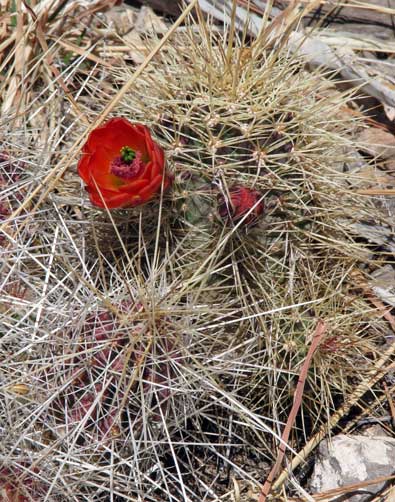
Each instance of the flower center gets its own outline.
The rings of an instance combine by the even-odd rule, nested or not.
[[[124,162],[129,163],[136,158],[136,153],[131,147],[127,146],[123,146],[120,151],[121,157]]]
[[[142,153],[139,151],[134,151],[131,147],[127,146],[123,146],[120,150],[120,156],[115,157],[110,166],[110,172],[114,175],[121,178],[126,179],[131,179],[139,175],[144,166],[144,162],[142,160]]]

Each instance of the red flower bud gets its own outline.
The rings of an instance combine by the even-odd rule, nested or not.
[[[229,187],[229,197],[224,197],[221,193],[218,197],[218,212],[221,218],[229,222],[237,223],[239,221],[248,213],[249,213],[243,221],[244,224],[249,225],[255,223],[264,210],[264,204],[262,200],[260,202],[262,195],[259,191],[242,186],[238,186]]]

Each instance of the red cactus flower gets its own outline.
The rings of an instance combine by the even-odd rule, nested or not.
[[[153,141],[148,128],[140,124],[132,124],[124,118],[113,118],[100,127],[93,130],[82,150],[83,154],[78,164],[78,173],[85,183],[92,204],[99,207],[116,208],[135,207],[150,200],[161,191],[162,181],[163,179],[163,188],[167,189],[171,182],[171,177],[166,173],[164,153],[160,146]]]
[[[234,186],[229,188],[229,197],[224,197],[221,193],[218,197],[218,212],[221,218],[229,222],[237,223],[239,221],[249,212],[248,216],[244,219],[243,224],[250,225],[255,223],[264,210],[264,205],[263,201],[257,202],[261,199],[262,195],[259,191],[242,186]]]

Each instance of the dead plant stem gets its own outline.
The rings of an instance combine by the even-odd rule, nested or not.
[[[312,342],[310,346],[305,360],[302,367],[298,381],[294,397],[293,405],[283,432],[276,461],[269,474],[261,491],[258,502],[265,502],[271,488],[274,479],[280,467],[284,457],[287,444],[291,430],[302,402],[303,393],[308,371],[313,357],[327,329],[326,324],[321,320],[319,320],[314,333]]]

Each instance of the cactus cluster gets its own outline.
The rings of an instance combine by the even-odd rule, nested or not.
[[[187,501],[215,500],[229,491],[232,478],[261,483],[265,474],[251,466],[272,459],[278,436],[292,406],[294,389],[318,319],[326,320],[327,333],[309,368],[294,447],[315,431],[370,368],[383,340],[384,325],[358,290],[351,273],[363,263],[367,272],[375,266],[373,250],[350,230],[349,220],[374,214],[373,204],[349,190],[343,168],[351,161],[350,151],[355,120],[341,111],[351,95],[334,92],[332,82],[323,73],[306,71],[303,61],[289,55],[281,39],[275,45],[264,29],[256,41],[248,41],[233,27],[223,31],[191,18],[184,29],[177,32],[136,81],[132,92],[125,94],[116,114],[148,126],[164,151],[175,182],[163,196],[137,208],[109,212],[92,209],[75,172],[59,181],[57,191],[46,207],[45,237],[9,252],[3,273],[14,273],[13,263],[28,257],[37,271],[18,315],[7,314],[1,348],[6,363],[0,370],[4,385],[0,450],[0,489],[13,494],[15,476],[46,491],[46,500]],[[128,80],[133,70],[126,66],[110,74],[116,83]],[[29,272],[20,265],[20,278]]]

